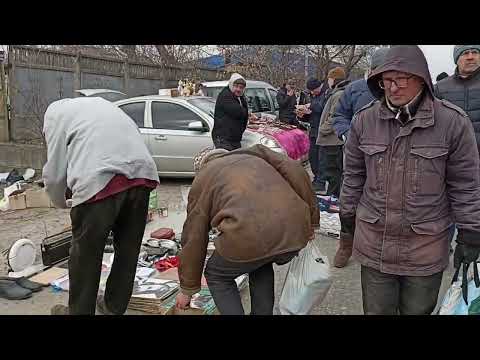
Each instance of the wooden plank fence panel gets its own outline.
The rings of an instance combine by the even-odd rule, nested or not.
[[[131,96],[139,94],[158,94],[159,87],[175,87],[179,79],[188,77],[194,80],[209,81],[221,80],[226,78],[226,73],[214,70],[199,68],[176,66],[163,66],[158,64],[142,62],[128,62],[124,59],[70,53],[62,51],[39,49],[21,46],[10,46],[8,55],[9,83],[13,85],[10,94],[10,101],[12,108],[10,115],[11,132],[13,141],[43,140],[39,131],[38,117],[42,118],[47,105],[63,96],[76,95],[75,90],[92,86],[96,88],[104,88],[109,85]],[[43,104],[36,109],[30,108],[36,104]],[[30,119],[38,119],[35,125]],[[32,129],[29,129],[29,123],[32,123]]]

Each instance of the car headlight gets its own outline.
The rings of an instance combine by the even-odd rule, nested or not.
[[[275,140],[268,137],[262,137],[260,140],[260,144],[261,144],[267,147],[272,148],[278,148],[279,146]]]

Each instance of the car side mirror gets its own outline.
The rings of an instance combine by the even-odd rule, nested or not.
[[[195,121],[188,124],[188,130],[191,131],[197,131],[204,132],[208,131],[204,125],[201,121]]]

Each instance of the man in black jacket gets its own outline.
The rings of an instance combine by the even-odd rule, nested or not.
[[[309,115],[310,129],[309,138],[310,136],[310,144],[309,161],[314,178],[312,185],[315,191],[324,194],[326,193],[326,185],[324,176],[322,176],[321,171],[325,166],[324,161],[325,159],[320,157],[319,147],[316,143],[320,119],[324,107],[326,90],[328,86],[319,81],[318,79],[312,78],[307,81],[306,87],[311,92],[310,105],[311,114]]]
[[[295,107],[297,100],[295,93],[295,83],[293,79],[289,79],[285,85],[281,88],[279,90],[276,97],[279,105],[279,120],[292,125],[296,125],[297,121],[295,111]]]
[[[216,148],[222,148],[231,151],[240,148],[243,134],[247,127],[249,114],[248,111],[248,105],[244,93],[246,85],[246,81],[240,74],[234,73],[230,78],[228,86],[221,91],[217,98],[214,115],[214,127],[212,133],[212,138]]]
[[[435,94],[438,98],[447,100],[463,109],[468,115],[473,125],[477,143],[477,147],[480,153],[480,45],[455,45],[453,57],[457,67],[454,74],[438,82],[435,86]]]

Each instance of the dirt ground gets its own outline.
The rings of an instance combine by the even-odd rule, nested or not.
[[[51,234],[62,231],[66,226],[70,225],[69,210],[51,209],[31,209],[15,211],[0,212],[0,250],[8,248],[14,242],[21,238],[28,238],[38,245],[38,253],[37,260],[40,261],[40,244],[46,234]],[[315,307],[312,313],[318,315],[326,314],[331,315],[362,315],[362,305],[360,281],[360,267],[358,263],[351,261],[345,269],[332,269],[333,284],[327,296],[321,304]],[[45,288],[40,292],[33,295],[30,299],[19,301],[10,301],[0,298],[0,315],[14,314],[43,315],[49,314],[51,307],[58,303],[66,304],[68,300],[68,293],[55,291],[51,288]],[[168,216],[162,220],[164,225],[169,225],[174,228],[177,233],[181,232],[182,223],[185,216],[185,205],[182,200],[182,188],[191,184],[191,180],[164,180],[158,189],[158,197],[159,207],[168,206]],[[275,283],[276,303],[275,312],[278,311],[278,301],[288,267],[288,265],[275,267],[276,278]],[[318,235],[321,239],[322,249],[332,263],[339,240],[332,238]],[[453,275],[451,264],[444,275],[443,283],[439,298],[442,299]],[[6,275],[6,265],[3,258],[0,261],[0,275]],[[151,229],[147,225],[146,234]]]

